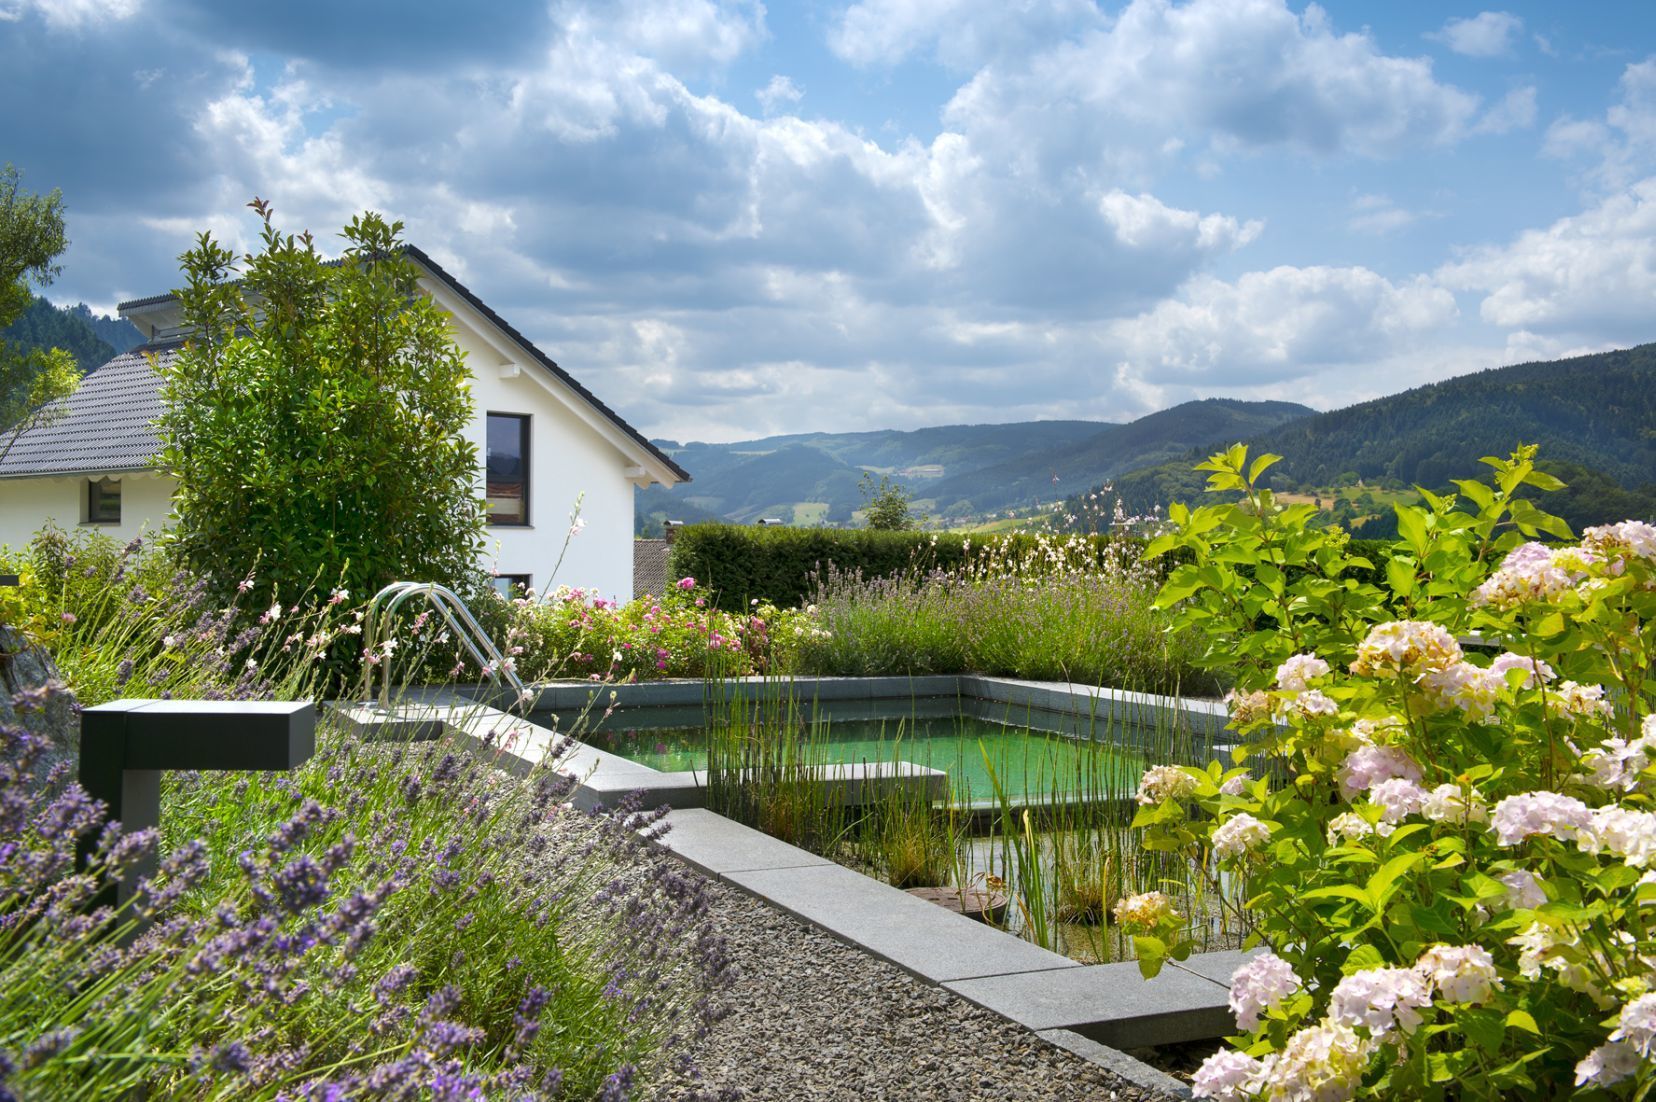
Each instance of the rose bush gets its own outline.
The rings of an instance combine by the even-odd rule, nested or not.
[[[1151,544],[1152,555],[1183,547],[1191,560],[1172,571],[1159,599],[1180,625],[1206,633],[1206,663],[1233,671],[1232,726],[1243,738],[1232,763],[1147,776],[1136,821],[1150,847],[1183,853],[1215,879],[1216,895],[1249,915],[1258,954],[1234,978],[1230,999],[1242,1033],[1195,1075],[1196,1097],[1220,1099],[1544,1098],[1572,1091],[1643,1098],[1656,1082],[1656,809],[1656,726],[1650,677],[1656,609],[1656,527],[1636,521],[1588,529],[1579,540],[1522,494],[1559,485],[1533,467],[1533,448],[1495,461],[1493,482],[1458,481],[1459,492],[1398,509],[1401,538],[1378,586],[1349,577],[1372,564],[1349,552],[1344,532],[1312,525],[1313,507],[1279,504],[1258,479],[1275,459],[1235,448],[1204,463],[1212,491],[1239,493],[1235,503],[1170,511],[1175,530]],[[1147,973],[1184,954],[1176,923],[1156,914],[1138,948]]]

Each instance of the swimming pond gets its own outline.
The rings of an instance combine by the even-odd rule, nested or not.
[[[1022,802],[1028,797],[1119,797],[1131,793],[1149,762],[1163,761],[1168,735],[1150,727],[1107,725],[1084,715],[1003,706],[967,699],[839,702],[800,706],[789,720],[811,761],[836,764],[868,764],[904,761],[947,772],[954,800],[980,804],[997,798],[991,772],[1006,796]],[[706,720],[700,708],[621,709],[578,736],[585,743],[663,772],[704,771],[709,761]]]

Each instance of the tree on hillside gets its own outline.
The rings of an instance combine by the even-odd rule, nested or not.
[[[31,195],[19,188],[20,173],[10,163],[0,170],[0,330],[8,327],[27,310],[34,298],[29,285],[47,286],[60,271],[55,259],[67,248],[60,192],[56,189],[44,196]],[[50,403],[74,393],[80,378],[74,357],[64,350],[52,348],[15,348],[0,340],[0,459],[4,459],[22,432],[51,422],[63,413],[62,407],[50,407]]]
[[[859,488],[867,504],[865,508],[865,526],[870,529],[896,531],[918,528],[919,518],[914,514],[908,494],[900,484],[892,483],[888,476],[882,475],[879,484],[874,485],[872,473],[865,473],[859,483]]]
[[[255,568],[260,588],[292,601],[308,585],[342,585],[358,595],[395,579],[413,579],[465,585],[476,582],[484,525],[476,449],[458,433],[473,413],[466,369],[443,312],[417,289],[417,268],[401,254],[400,225],[366,212],[343,229],[347,248],[338,264],[325,263],[309,235],[282,235],[272,223],[270,205],[256,199],[251,205],[263,222],[260,252],[238,259],[204,232],[181,259],[187,285],[179,294],[192,336],[172,363],[163,366],[162,464],[178,481],[171,541],[186,561],[230,585]]]

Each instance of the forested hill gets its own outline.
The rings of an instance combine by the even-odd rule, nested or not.
[[[665,518],[692,520],[714,517],[739,523],[771,516],[795,525],[848,525],[865,500],[860,486],[865,475],[886,475],[911,493],[918,513],[967,524],[997,511],[1050,505],[1063,487],[1080,487],[1206,444],[1221,444],[1315,412],[1294,403],[1209,399],[1154,413],[1133,422],[1049,421],[844,433],[807,433],[726,444],[656,442],[693,474],[694,482],[671,490],[652,486],[636,495],[637,531],[654,532]]]
[[[1285,458],[1273,471],[1272,485],[1332,499],[1336,491],[1360,485],[1371,488],[1448,487],[1451,479],[1480,476],[1482,455],[1506,455],[1520,442],[1540,445],[1540,459],[1573,484],[1569,492],[1549,497],[1548,504],[1578,527],[1648,511],[1656,500],[1656,344],[1566,359],[1489,369],[1282,425],[1247,439],[1252,452],[1274,452]],[[1188,468],[1203,457],[1193,451],[1179,460],[1130,472],[1114,482],[1128,512],[1141,513],[1160,503],[1199,498],[1204,481]]]
[[[63,348],[73,355],[83,372],[95,370],[117,354],[136,346],[142,339],[137,329],[124,319],[95,316],[85,304],[59,308],[44,298],[36,297],[22,315],[10,326],[0,331],[0,339],[13,346],[24,348]]]

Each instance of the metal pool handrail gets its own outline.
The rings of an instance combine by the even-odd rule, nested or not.
[[[380,630],[390,624],[392,615],[410,597],[424,597],[427,603],[441,615],[445,623],[496,686],[509,685],[515,692],[513,709],[519,706],[531,697],[509,663],[460,598],[451,589],[434,582],[396,581],[382,588],[369,602],[364,627],[367,648],[378,653],[384,640],[380,638]],[[384,654],[379,664],[385,668],[378,699],[383,707],[390,707],[390,654]],[[370,663],[365,669],[366,688],[372,696],[373,667]]]

